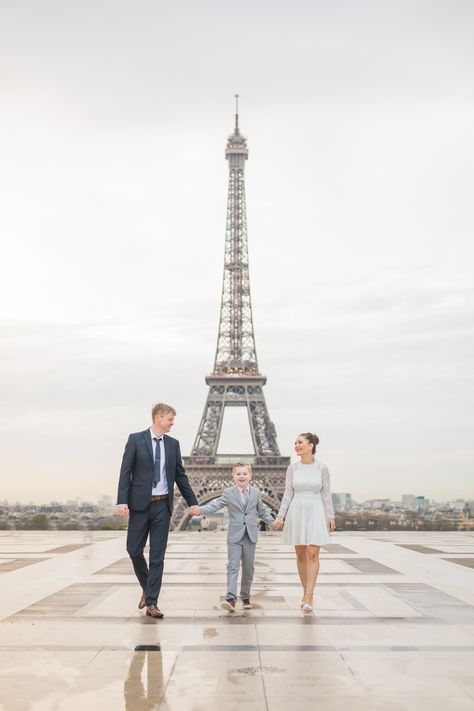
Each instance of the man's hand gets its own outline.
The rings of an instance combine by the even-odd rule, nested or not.
[[[129,511],[127,505],[118,505],[116,508],[116,515],[120,517],[124,517],[128,516]]]
[[[334,518],[329,518],[328,521],[328,530],[330,533],[334,531],[336,527],[335,520]]]
[[[272,530],[281,530],[283,527],[283,522],[284,522],[283,518],[279,517],[277,517],[277,518],[273,523],[271,526]]]
[[[189,508],[189,512],[191,516],[199,516],[200,514],[200,508],[198,505],[194,505],[190,507]]]

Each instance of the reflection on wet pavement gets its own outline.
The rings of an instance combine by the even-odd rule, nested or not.
[[[324,705],[325,711],[342,711],[350,704],[351,711],[436,711],[452,703],[459,711],[474,709],[474,603],[473,536],[462,533],[419,533],[337,534],[323,551],[314,615],[304,615],[299,608],[300,589],[291,549],[278,544],[278,534],[264,533],[259,540],[253,594],[254,609],[244,611],[239,602],[233,615],[219,608],[225,592],[226,541],[224,533],[172,533],[170,539],[160,606],[166,618],[153,621],[137,609],[139,592],[125,549],[124,533],[106,532],[0,532],[0,709],[7,711],[144,710],[215,711],[299,711]],[[134,651],[139,645],[150,651]]]
[[[162,656],[161,652],[154,651],[152,652],[135,652],[131,660],[128,677],[126,679],[124,685],[124,695],[125,707],[127,711],[148,711],[157,707],[162,699],[164,690],[163,665]],[[143,679],[145,665],[146,667],[146,684]]]

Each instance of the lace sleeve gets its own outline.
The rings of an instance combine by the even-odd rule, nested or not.
[[[330,489],[330,476],[328,468],[324,464],[322,467],[322,479],[321,494],[326,512],[327,519],[334,518],[334,511],[333,507],[331,494]]]
[[[286,475],[285,489],[278,514],[278,517],[284,518],[294,493],[293,486],[293,465],[289,464]]]

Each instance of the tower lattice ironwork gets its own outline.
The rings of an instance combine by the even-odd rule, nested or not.
[[[213,372],[205,378],[209,389],[198,431],[190,457],[185,457],[186,470],[200,503],[217,497],[230,482],[231,463],[237,459],[251,461],[254,471],[254,481],[262,490],[263,499],[274,509],[278,508],[284,488],[284,480],[289,458],[280,456],[274,424],[270,419],[263,391],[267,378],[260,373],[257,359],[251,306],[244,171],[248,155],[247,140],[239,133],[238,96],[236,96],[235,128],[228,140],[225,155],[229,165],[229,176],[223,282],[218,337]],[[254,454],[218,455],[218,448],[226,407],[247,407]],[[187,523],[186,507],[183,500],[178,500],[172,522],[173,528],[184,528]]]

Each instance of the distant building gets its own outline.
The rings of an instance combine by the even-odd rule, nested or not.
[[[79,513],[93,513],[95,512],[99,509],[96,505],[89,502],[82,502],[78,508]]]
[[[456,511],[463,511],[468,505],[466,501],[464,500],[458,499],[454,501],[450,501],[448,504],[448,507]]]
[[[382,510],[389,509],[391,504],[391,499],[372,499],[370,500],[366,500],[363,505],[365,509],[376,510],[380,509]]]
[[[225,512],[219,511],[221,512],[216,512],[210,515],[205,515],[194,517],[192,517],[189,526],[190,530],[196,529],[203,530],[221,530],[226,527],[226,518]]]
[[[332,493],[332,499],[335,512],[336,511],[348,511],[352,509],[352,497],[350,493],[341,493]]]
[[[47,514],[54,513],[62,513],[64,510],[64,504],[57,502],[52,502],[49,504],[43,504],[39,506],[39,512]]]
[[[428,509],[431,501],[423,496],[417,496],[410,494],[403,494],[402,497],[402,507],[407,509],[418,510],[424,510]]]

